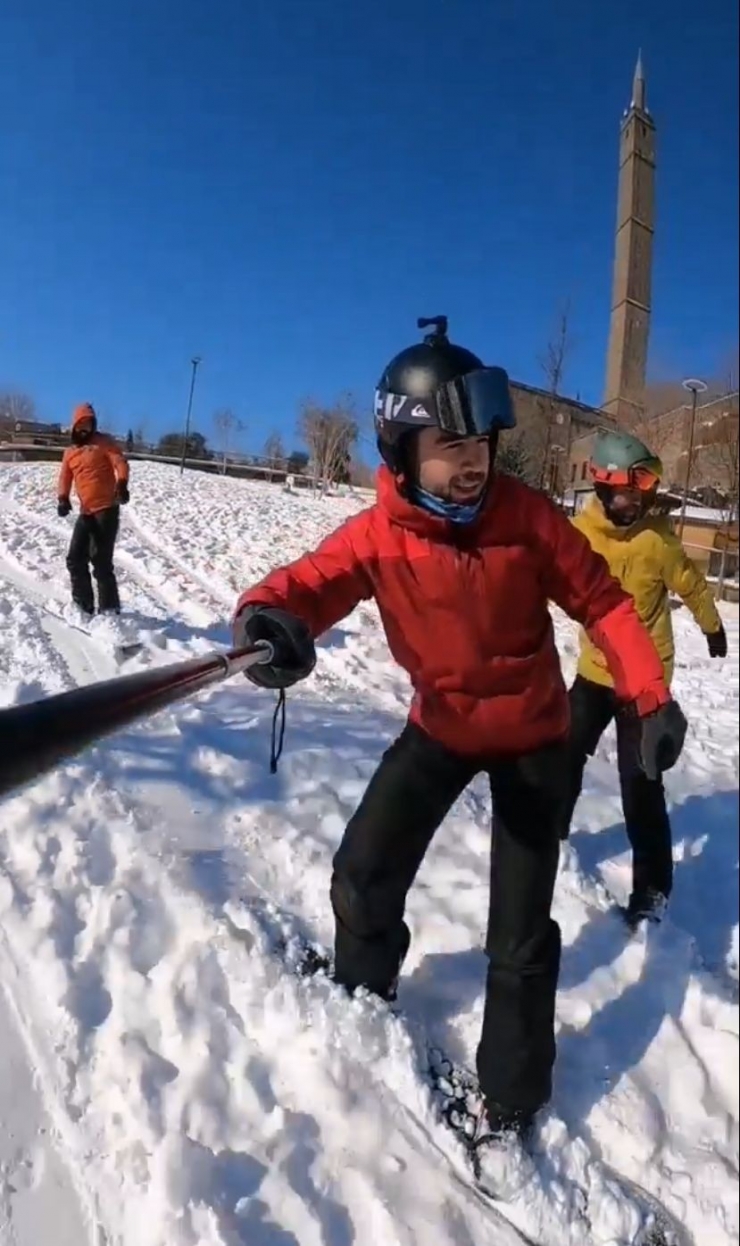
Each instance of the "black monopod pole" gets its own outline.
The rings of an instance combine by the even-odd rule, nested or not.
[[[271,662],[274,648],[267,642],[259,642],[251,647],[213,654],[89,685],[0,711],[0,797],[48,772],[106,736],[253,666]]]

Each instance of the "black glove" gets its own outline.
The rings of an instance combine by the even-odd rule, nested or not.
[[[243,648],[261,641],[268,641],[274,648],[273,661],[250,668],[245,674],[257,686],[272,689],[285,689],[308,677],[316,665],[316,653],[313,639],[304,622],[292,614],[277,607],[262,606],[252,607],[248,606],[235,617],[233,632],[236,648]]]
[[[117,480],[115,494],[116,500],[118,504],[128,504],[130,497],[127,482]]]
[[[657,780],[663,772],[672,768],[680,757],[685,740],[687,729],[687,721],[678,703],[674,700],[670,700],[653,713],[636,720],[638,727],[637,764],[649,780]]]
[[[715,632],[706,634],[706,639],[710,657],[715,658],[726,658],[728,651],[728,644],[725,630],[722,625],[719,630]]]
[[[64,518],[71,512],[71,504],[69,498],[60,498],[58,499],[57,512],[59,517]]]

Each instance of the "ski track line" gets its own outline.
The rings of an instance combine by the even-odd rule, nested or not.
[[[114,561],[124,572],[124,577],[130,577],[138,587],[138,592],[143,595],[144,601],[137,604],[137,608],[146,608],[147,613],[153,608],[157,611],[163,611],[163,622],[180,613],[185,625],[200,626],[204,620],[192,617],[192,606],[186,594],[184,598],[163,591],[161,581],[140,566],[135,553],[131,553],[125,549],[125,526],[122,526],[115,553]],[[70,529],[64,529],[26,509],[6,501],[0,504],[0,513],[16,515],[28,528],[34,528],[58,538]],[[12,550],[4,543],[0,543],[5,560],[17,568],[26,579],[35,579],[34,572],[45,570],[38,564],[31,570],[17,558]],[[56,593],[64,597],[69,591],[67,582],[55,578],[49,580]],[[189,611],[191,618],[185,618],[185,610]],[[60,551],[60,559],[64,560],[64,553]]]
[[[185,590],[181,596],[178,592],[169,592],[163,583],[150,571],[140,565],[135,554],[121,546],[116,549],[115,560],[117,566],[123,569],[160,608],[164,608],[166,619],[177,621],[178,615],[186,627],[201,628],[213,622],[207,610],[189,598]],[[186,584],[183,576],[178,576],[179,587],[186,590]],[[174,577],[168,577],[166,584]]]
[[[164,591],[161,579],[141,566],[136,553],[126,548],[126,531],[128,527],[158,557],[173,562],[166,552],[143,539],[132,516],[127,516],[126,522],[122,524],[116,547],[115,562],[134,581],[152,605],[164,610],[164,618],[172,618],[173,613],[180,613],[183,622],[194,627],[202,627],[204,608],[192,602],[188,592],[187,577],[214,601],[219,601],[219,616],[223,615],[223,604],[208,585],[195,577],[188,576],[182,559],[177,559],[178,576],[177,581],[183,590],[182,596]],[[64,528],[14,503],[4,502],[0,508],[7,515],[14,515],[24,524],[26,532],[33,528],[59,539],[60,535],[69,531],[69,527]],[[15,563],[25,574],[29,574],[24,566],[6,546],[0,546],[4,549],[6,558]],[[55,578],[55,586],[62,595],[70,589]],[[199,618],[194,617],[194,611],[199,612]],[[64,559],[64,552],[59,555]]]
[[[74,1225],[74,1211],[66,1207],[65,1212],[70,1218],[54,1228],[55,1240],[62,1246],[82,1246],[83,1219],[89,1226],[84,1236],[91,1246],[113,1246],[104,1232],[92,1207],[90,1192],[84,1181],[84,1162],[69,1163],[75,1151],[66,1115],[61,1108],[62,1098],[55,1087],[48,1059],[44,1058],[34,1033],[39,1037],[44,1027],[27,1024],[33,1010],[25,998],[23,1011],[18,1003],[25,994],[23,986],[24,976],[19,969],[6,935],[0,923],[0,962],[3,966],[0,1005],[13,1019],[26,1060],[28,1075],[35,1086],[41,1112],[53,1125],[45,1145],[53,1148],[50,1177],[63,1180],[65,1176],[79,1206],[80,1222]],[[46,635],[48,647],[61,659],[66,668],[70,688],[108,677],[115,672],[115,665],[99,654],[95,661],[84,642],[77,639],[74,627],[47,610],[44,590],[27,575],[0,557],[0,575],[39,616],[39,627]],[[20,1156],[12,1172],[0,1166],[0,1243],[4,1246],[32,1246],[33,1240],[16,1232],[12,1196],[17,1187],[16,1168],[22,1179],[35,1179],[33,1158]],[[3,1059],[9,1058],[12,1035],[3,1027]],[[35,1233],[35,1243],[46,1243],[49,1229],[46,1225],[42,1237]],[[37,1149],[37,1168],[43,1157],[43,1146]],[[40,1216],[42,1192],[34,1206]],[[0,875],[7,877],[4,865],[0,860]],[[96,649],[95,642],[86,635],[85,639]],[[23,1176],[24,1163],[29,1175]],[[55,1221],[51,1213],[48,1225]]]
[[[99,645],[92,636],[86,638],[97,654],[98,659],[94,659],[83,642],[77,639],[76,629],[48,608],[46,595],[41,587],[35,584],[25,573],[17,571],[0,555],[0,578],[9,583],[30,606],[39,612],[39,624],[46,634],[51,648],[61,657],[67,668],[72,686],[76,687],[112,677],[116,672],[115,663],[106,660]]]
[[[156,555],[163,558],[177,568],[182,576],[198,585],[214,602],[218,602],[221,611],[226,607],[232,613],[238,593],[220,581],[210,581],[206,576],[190,565],[164,541],[152,533],[148,526],[144,524],[133,514],[128,514],[128,523],[143,544]]]
[[[341,691],[361,694],[382,710],[396,709],[406,713],[412,692],[403,677],[393,679],[392,692],[385,690],[380,694],[367,679],[368,665],[363,647],[353,636],[341,652],[345,668],[338,671],[330,646],[318,644],[324,659],[314,676],[317,684],[325,692]],[[174,601],[175,608],[184,614],[186,609],[191,613],[190,623],[195,626],[203,624],[192,616],[192,606],[187,593],[187,580],[198,586],[218,607],[217,615],[228,626],[239,592],[228,587],[222,582],[215,587],[200,572],[189,566],[168,544],[152,534],[150,529],[133,516],[129,515],[129,525],[137,534],[144,546],[176,568],[179,573],[178,578],[184,595]],[[151,586],[171,608],[173,602],[169,602],[154,578],[136,562],[130,551],[123,551],[124,559],[118,553],[122,565],[128,566],[132,574]]]
[[[692,974],[697,981],[707,986],[711,994],[717,994],[720,999],[732,1006],[737,1006],[740,992],[740,986],[722,969],[713,967],[706,962],[696,936],[671,917],[669,913],[660,924],[662,929],[672,937],[678,950],[687,956]],[[580,862],[577,848],[568,842],[568,848],[572,855],[569,863],[571,876],[578,879],[579,889],[568,885],[563,891],[573,900],[583,901],[587,894],[589,906],[603,914],[619,910],[620,902],[603,880],[594,877],[585,871]],[[562,874],[559,881],[562,887]]]
[[[171,579],[178,587],[174,592],[168,591],[161,578],[141,566],[136,554],[126,549],[122,540],[116,550],[115,561],[119,571],[119,583],[133,595],[130,607],[134,614],[141,613],[155,626],[180,625],[185,628],[200,631],[213,627],[213,610],[200,602],[193,602],[188,585],[179,573]],[[7,545],[0,541],[0,572],[31,600],[45,608],[48,615],[73,632],[74,628],[48,609],[47,603],[51,595],[64,597],[69,593],[68,584],[57,579],[49,579],[47,590],[37,579],[44,569],[37,563],[31,568],[21,562]],[[16,507],[13,511],[44,532],[48,531],[58,537],[59,531],[56,526]],[[99,678],[106,678],[118,671],[107,666],[96,668]],[[93,646],[107,654],[108,650],[91,635],[89,639]],[[0,505],[0,514],[11,512],[12,508],[6,502],[4,507]],[[218,618],[225,618],[225,613],[221,607],[217,613]],[[86,676],[77,682],[87,683],[91,680]]]
[[[15,545],[9,544],[7,540],[0,539],[0,557],[5,563],[28,581],[37,585],[37,591],[50,595],[58,593],[61,597],[69,592],[69,584],[67,576],[63,579],[55,574],[49,575],[48,571],[37,563],[30,566],[19,559],[15,552]],[[52,531],[44,526],[43,521],[39,521],[37,515],[23,513],[22,517],[27,524],[40,527],[42,531]],[[0,506],[0,518],[11,513],[6,503],[5,507]],[[43,589],[39,580],[39,575],[43,575]],[[59,560],[64,566],[64,557]],[[54,535],[59,535],[56,529]]]
[[[3,928],[0,924],[0,964],[3,970],[0,991],[0,1016],[9,1021],[16,1031],[19,1048],[37,1097],[41,1126],[45,1117],[51,1127],[43,1132],[43,1139],[36,1142],[35,1155],[17,1155],[11,1170],[0,1168],[0,1243],[4,1246],[48,1246],[50,1227],[54,1226],[53,1242],[63,1246],[120,1246],[106,1232],[96,1211],[94,1198],[84,1178],[84,1157],[77,1155],[75,1130],[63,1108],[63,1096],[55,1085],[50,1062],[44,1050],[47,1042],[39,1040],[44,1031],[34,1015],[23,984],[25,976],[19,967]],[[33,1202],[33,1212],[44,1221],[32,1236],[17,1233],[11,1195],[19,1193],[17,1175],[27,1182],[38,1181],[38,1193]],[[76,1206],[65,1205],[60,1218],[58,1202],[60,1185],[65,1179]],[[51,1191],[45,1192],[40,1179],[46,1175],[41,1167],[44,1149],[49,1151]],[[12,1035],[3,1026],[3,1058],[7,1059],[13,1051]],[[4,1218],[11,1227],[12,1236],[9,1240],[1,1233],[6,1227]],[[48,1221],[43,1217],[42,1200],[48,1213]],[[34,1157],[41,1172],[34,1175]],[[6,878],[4,869],[0,866],[0,873]]]

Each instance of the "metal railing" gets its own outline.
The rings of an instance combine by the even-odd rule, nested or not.
[[[218,454],[211,453],[209,457],[186,456],[184,465],[192,469],[241,478],[268,479],[270,483],[284,483],[289,475],[297,488],[316,488],[320,482],[314,474],[294,467],[287,460],[278,464],[263,456],[236,453]],[[67,435],[46,434],[31,438],[15,434],[0,440],[0,459],[18,455],[22,461],[58,461],[69,443]],[[180,465],[180,453],[161,454],[156,446],[139,443],[128,449],[123,440],[117,439],[128,459]]]

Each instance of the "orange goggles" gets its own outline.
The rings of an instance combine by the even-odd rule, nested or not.
[[[657,488],[661,477],[661,466],[656,461],[654,466],[647,464],[641,465],[628,469],[612,468],[602,468],[592,464],[590,469],[592,477],[595,482],[613,487],[635,489],[641,492],[650,492]]]

